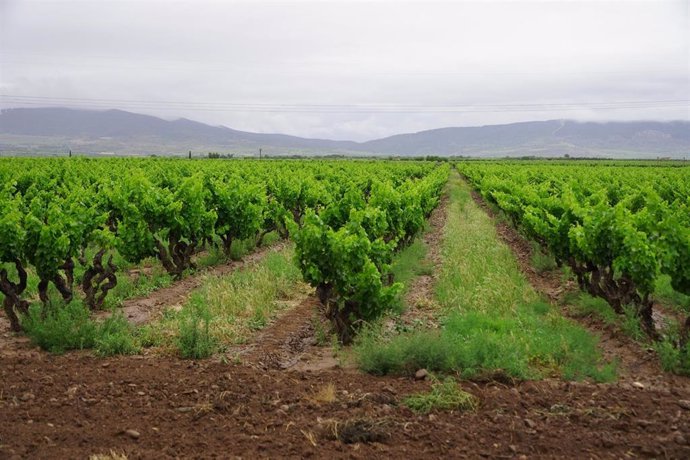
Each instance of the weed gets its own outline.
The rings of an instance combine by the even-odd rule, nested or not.
[[[624,306],[624,314],[620,325],[623,332],[634,340],[640,342],[645,342],[648,336],[643,330],[638,316],[633,306]]]
[[[97,353],[102,356],[107,356],[119,354],[124,354],[129,355],[139,353],[140,347],[133,333],[133,328],[121,313],[115,313],[98,325],[94,346]]]
[[[93,348],[97,332],[96,324],[90,320],[90,311],[80,302],[75,301],[63,306],[50,308],[46,314],[42,316],[42,308],[38,305],[32,305],[23,320],[22,326],[26,334],[34,344],[52,353],[63,353],[68,350]]]
[[[181,315],[179,327],[177,343],[180,354],[183,358],[201,359],[212,355],[216,349],[216,342],[210,333],[211,314],[208,308],[203,302],[199,302],[198,299],[188,311],[186,315]]]
[[[582,316],[593,315],[603,320],[606,324],[613,325],[618,324],[619,319],[617,315],[604,299],[594,297],[585,293],[576,293],[573,297],[566,300],[568,304],[573,305],[573,313],[577,316]]]
[[[138,354],[139,348],[133,329],[121,314],[115,314],[100,323],[91,320],[89,310],[80,301],[74,301],[66,305],[50,309],[46,315],[42,315],[40,306],[36,305],[32,306],[23,321],[24,330],[33,343],[44,349],[53,353],[63,353],[68,350],[77,349],[94,349],[99,355],[106,356],[117,354]]]
[[[690,313],[690,296],[679,292],[673,289],[670,276],[666,275],[662,275],[658,277],[655,286],[655,297],[662,303],[669,306],[672,309],[678,312],[685,313]]]
[[[660,341],[656,342],[653,346],[659,357],[662,368],[666,371],[681,375],[690,376],[690,342],[685,344],[682,348],[678,346],[679,338],[679,328],[678,324],[673,324],[669,329],[666,336]]]
[[[539,273],[543,273],[551,271],[557,268],[557,264],[555,258],[550,254],[545,251],[541,246],[536,243],[532,242],[531,266]]]
[[[419,413],[428,413],[434,410],[459,410],[463,411],[474,410],[478,407],[478,401],[476,397],[462,390],[452,377],[448,377],[441,382],[435,382],[432,386],[430,393],[422,393],[413,395],[403,400],[403,403],[412,410]]]
[[[328,325],[325,324],[321,316],[321,315],[316,314],[311,318],[312,325],[314,332],[315,339],[318,346],[323,347],[328,344],[330,339],[328,331]]]

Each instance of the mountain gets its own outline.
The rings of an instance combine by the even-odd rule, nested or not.
[[[476,127],[444,128],[393,136],[364,143],[364,147],[370,151],[393,152],[403,155],[521,156],[525,155],[548,156],[615,156],[646,157],[669,156],[682,157],[690,152],[690,123],[681,121],[671,122],[613,122],[603,123],[551,120]]]
[[[596,156],[638,158],[672,157],[683,158],[690,153],[690,122],[615,122],[601,123],[561,120],[539,121],[472,127],[450,127],[392,136],[363,143],[304,138],[280,134],[265,134],[240,131],[221,126],[212,126],[186,119],[168,121],[156,117],[117,110],[96,111],[59,108],[17,108],[0,110],[0,154],[44,153],[49,154],[63,154],[68,150],[85,153],[182,155],[190,149],[200,155],[212,152],[243,154],[256,154],[259,148],[270,155],[303,154],[316,155],[331,154],[423,156],[427,155],[502,156]]]

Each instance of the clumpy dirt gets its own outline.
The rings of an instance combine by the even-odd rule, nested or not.
[[[545,296],[553,303],[561,306],[564,315],[577,321],[599,336],[599,345],[605,360],[619,360],[619,375],[621,382],[627,385],[637,382],[664,390],[681,387],[690,390],[690,379],[664,372],[660,367],[659,360],[653,350],[644,348],[622,332],[618,327],[604,323],[601,319],[591,316],[582,316],[574,313],[567,303],[567,294],[578,291],[578,285],[572,281],[563,281],[561,273],[557,270],[538,272],[532,265],[532,244],[513,227],[506,222],[497,218],[496,213],[483,199],[480,194],[473,190],[471,195],[475,201],[494,221],[498,236],[512,249],[521,270],[534,288]]]
[[[191,362],[162,357],[118,357],[100,360],[81,352],[62,356],[39,355],[30,359],[19,357],[2,358],[0,370],[0,458],[81,458],[113,451],[133,458],[287,458],[375,458],[379,457],[434,458],[480,457],[541,458],[690,457],[690,393],[685,389],[659,390],[627,389],[617,385],[576,384],[550,380],[508,386],[495,383],[475,384],[463,381],[463,388],[480,399],[477,412],[435,412],[428,415],[415,414],[402,404],[407,395],[428,390],[431,382],[406,378],[378,377],[339,370],[312,372],[285,371],[211,361]],[[321,400],[314,395],[331,383],[336,389],[333,401]]]

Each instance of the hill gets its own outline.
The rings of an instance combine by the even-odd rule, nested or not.
[[[365,142],[340,141],[304,138],[290,135],[245,132],[222,126],[212,126],[183,118],[171,121],[155,117],[118,110],[99,111],[61,108],[18,108],[0,110],[0,154],[30,153],[63,154],[69,150],[93,154],[136,154],[181,155],[190,150],[203,154],[210,151],[247,155],[256,153],[260,147],[267,154],[277,155],[300,154],[320,155],[325,154],[369,154],[411,156],[432,155],[495,156],[593,156],[650,158],[663,157],[683,158],[690,153],[690,123],[682,121],[666,122],[615,122],[601,123],[561,120],[539,121],[472,127],[450,127],[397,135]]]

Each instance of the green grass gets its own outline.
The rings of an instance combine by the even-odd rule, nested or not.
[[[666,275],[662,275],[656,280],[654,296],[662,304],[669,307],[677,312],[688,314],[690,314],[690,296],[680,293],[672,288],[670,276]]]
[[[458,410],[462,411],[475,410],[478,406],[478,400],[472,395],[462,390],[458,385],[453,378],[448,377],[441,382],[434,383],[430,392],[411,395],[403,400],[403,404],[415,412],[425,414],[435,410]]]
[[[656,342],[653,346],[659,357],[662,368],[666,371],[681,375],[690,376],[690,343],[687,343],[684,348],[679,348],[676,344],[677,336],[670,336],[659,342]]]
[[[571,306],[572,313],[578,317],[592,315],[601,319],[608,325],[620,325],[620,318],[604,299],[595,297],[583,292],[580,291],[567,295],[565,299],[566,304]]]
[[[142,328],[143,343],[147,346],[159,346],[177,350],[182,356],[194,356],[184,350],[195,348],[189,344],[207,342],[222,350],[225,345],[241,343],[249,337],[252,332],[265,326],[277,312],[292,305],[295,299],[306,292],[306,286],[301,280],[301,273],[293,262],[293,248],[289,247],[281,251],[268,253],[265,258],[256,264],[232,272],[222,276],[208,276],[202,285],[193,292],[188,300],[179,311],[168,310],[162,318]],[[190,336],[189,340],[181,338]]]
[[[105,356],[120,354],[135,354],[139,352],[140,348],[134,329],[121,314],[115,314],[101,322],[93,321],[90,317],[90,312],[80,301],[74,301],[66,305],[53,308],[43,317],[40,305],[32,305],[28,314],[22,320],[22,325],[26,334],[34,344],[52,353],[61,354],[68,350],[81,349],[93,349],[98,355]]]
[[[201,359],[212,355],[217,348],[217,342],[210,332],[210,328],[212,317],[207,305],[200,303],[194,303],[191,308],[186,309],[179,318],[178,327],[177,346],[180,354],[183,358],[194,359]]]
[[[380,325],[373,325],[361,335],[355,348],[355,358],[360,368],[374,374],[410,374],[421,368],[444,373],[456,373],[466,378],[481,378],[489,374],[502,375],[515,379],[534,379],[549,376],[561,376],[567,379],[592,379],[598,381],[614,380],[616,364],[602,362],[597,346],[597,339],[581,327],[563,317],[550,305],[542,301],[521,273],[510,249],[498,240],[492,221],[472,200],[467,186],[458,179],[451,179],[449,217],[444,231],[443,254],[444,261],[435,293],[444,317],[441,330],[423,330],[401,334],[389,339],[380,339]]]
[[[430,275],[433,269],[432,265],[425,260],[428,249],[421,237],[417,237],[412,244],[405,248],[396,255],[391,265],[391,272],[394,277],[394,281],[403,283],[403,290],[400,292],[398,300],[394,306],[392,313],[398,316],[407,306],[404,300],[405,296],[409,291],[409,285],[412,280],[421,275]]]

